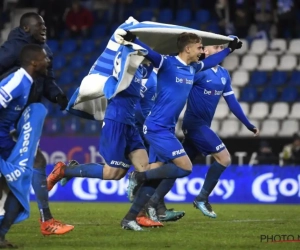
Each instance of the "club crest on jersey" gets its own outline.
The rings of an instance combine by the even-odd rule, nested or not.
[[[226,83],[226,78],[222,77],[221,80],[222,84],[225,85]]]

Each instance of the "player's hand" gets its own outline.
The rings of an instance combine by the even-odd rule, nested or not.
[[[137,35],[135,35],[129,31],[126,31],[122,29],[117,29],[114,34],[115,39],[117,43],[122,44],[124,44],[124,40],[125,41],[131,42],[135,40],[136,36]]]
[[[241,48],[243,43],[240,41],[238,37],[234,36],[228,36],[230,37],[234,39],[234,40],[229,42],[228,47],[229,48],[231,49],[231,54],[235,49],[239,49]]]
[[[260,131],[259,130],[259,129],[255,127],[250,130],[254,133],[254,137],[257,137],[258,136]]]
[[[67,107],[69,101],[67,97],[65,95],[61,94],[59,94],[56,98],[56,100],[59,106],[61,107],[60,110],[65,110]]]

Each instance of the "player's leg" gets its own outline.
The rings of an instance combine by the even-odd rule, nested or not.
[[[5,237],[12,224],[20,222],[28,218],[29,217],[30,207],[28,199],[30,190],[32,175],[32,167],[42,130],[42,126],[47,112],[45,108],[42,104],[32,104],[25,109],[18,124],[19,137],[13,150],[6,162],[1,158],[0,169],[1,173],[5,178],[10,191],[5,202],[5,213],[0,225],[0,245],[8,247]]]
[[[211,130],[208,126],[202,126],[196,130],[189,130],[186,136],[192,141],[193,141],[196,148],[205,155],[213,155],[216,161],[211,165],[208,171],[203,185],[199,194],[196,198],[194,202],[194,206],[202,211],[203,214],[209,217],[214,218],[217,216],[213,210],[208,200],[209,196],[216,185],[221,175],[227,166],[231,164],[231,160],[230,155],[225,146],[215,132]]]

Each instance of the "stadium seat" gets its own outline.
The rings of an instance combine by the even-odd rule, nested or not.
[[[59,44],[57,40],[47,40],[47,44],[53,53],[54,53],[58,52],[59,48]]]
[[[222,64],[223,67],[230,71],[232,71],[236,69],[238,67],[239,63],[239,58],[238,56],[233,54],[234,55],[231,55],[225,58],[225,59]]]
[[[268,87],[264,89],[261,95],[260,101],[265,102],[274,102],[276,100],[277,96],[277,92],[276,88],[272,87]]]
[[[100,133],[101,129],[101,123],[99,121],[85,120],[84,125],[84,134],[87,135],[98,135]]]
[[[214,132],[218,133],[220,126],[220,122],[217,120],[213,119],[211,125],[211,127],[210,127]]]
[[[265,84],[266,84],[267,80],[267,73],[264,71],[256,71],[252,72],[249,84],[252,86],[261,86]]]
[[[226,103],[219,103],[219,105],[218,105],[215,113],[214,118],[219,119],[223,119],[228,115],[229,111],[229,109]]]
[[[43,134],[46,135],[52,135],[57,134],[62,132],[62,126],[61,119],[57,118],[51,118],[47,117],[45,120],[43,128]]]
[[[240,87],[244,87],[249,81],[249,72],[244,70],[237,70],[233,72],[232,77],[232,86]]]
[[[84,54],[88,54],[91,53],[96,52],[96,45],[94,40],[90,39],[86,40],[83,40],[80,46],[80,52]]]
[[[286,71],[290,71],[296,68],[297,64],[297,59],[295,55],[285,55],[280,58],[279,66],[278,64],[277,69],[279,70]]]
[[[176,14],[176,20],[175,18],[176,23],[181,24],[183,24],[190,21],[192,19],[191,16],[191,10],[189,9],[179,9]]]
[[[296,103],[295,103],[292,105],[290,113],[288,117],[290,119],[300,119],[300,111],[299,113],[300,107],[300,103],[298,102]]]
[[[92,29],[92,38],[96,39],[101,38],[106,35],[107,26],[103,24],[97,24],[99,25],[95,25]]]
[[[82,70],[77,74],[76,81],[79,85],[83,79],[87,74],[88,76],[88,70],[84,70],[86,69]]]
[[[161,0],[151,0],[150,3],[149,7],[157,9],[158,8],[159,8]],[[144,3],[144,0],[143,1]]]
[[[277,56],[273,55],[264,55],[261,60],[261,62],[259,66],[258,67],[259,70],[271,71],[275,69],[276,68],[278,63],[277,60],[278,62]]]
[[[232,85],[232,89],[236,98],[239,99],[240,97],[240,89],[236,87],[233,87]]]
[[[264,120],[261,125],[260,136],[267,136],[265,137],[273,136],[277,135],[277,134],[279,130],[279,121],[277,120]]]
[[[246,102],[252,102],[256,101],[258,96],[256,88],[252,87],[245,87],[242,91],[242,92],[240,100]]]
[[[181,138],[185,137],[184,136],[182,129],[182,120],[178,120],[178,121],[175,128],[175,133],[177,137]]]
[[[234,136],[238,133],[240,125],[238,120],[234,119],[229,119],[231,120],[224,120],[221,125],[221,127],[219,131],[219,135],[224,138],[232,136]]]
[[[296,88],[292,87],[286,87],[282,92],[281,96],[279,100],[279,101],[286,102],[295,102],[297,100],[298,96],[298,92]]]
[[[270,42],[269,49],[268,53],[279,55],[283,54],[287,49],[287,41],[284,39],[272,39]]]
[[[284,120],[281,126],[280,132],[279,130],[278,136],[287,137],[292,137],[293,135],[294,134],[299,132],[299,122],[296,120]]]
[[[245,39],[240,39],[241,42],[242,40],[243,45],[241,49],[239,49],[235,50],[232,54],[245,55],[247,52],[248,54],[248,46],[249,48],[248,41]]]
[[[222,32],[220,29],[220,28],[217,22],[211,22],[207,27],[207,31],[210,32],[218,34]]]
[[[291,54],[300,55],[300,39],[292,39],[290,42],[289,48],[287,52]]]
[[[63,128],[64,126],[63,132],[67,134],[74,134],[78,133],[82,131],[81,128],[81,123],[79,118],[75,117],[72,116],[72,117],[66,120],[65,120],[64,124]]]
[[[59,84],[64,85],[72,84],[74,82],[75,76],[74,78],[74,73],[73,71],[69,69],[70,70],[64,70],[61,74],[59,78]]]
[[[274,71],[272,75],[270,83],[272,84],[270,85],[276,86],[280,86],[286,83],[287,79],[287,75],[286,72],[280,71]]]
[[[152,21],[153,17],[155,16],[154,14],[154,10],[152,9],[145,9],[141,11],[139,17],[139,19],[138,19],[140,22],[145,21]]]
[[[239,132],[238,131],[238,136],[246,137],[253,136],[253,132],[249,130],[248,129],[247,127],[242,124],[241,123],[241,128]],[[251,124],[252,124],[257,128],[259,129],[260,127],[259,128],[259,124],[258,120],[254,120],[252,119],[250,120]]]
[[[290,81],[289,82],[290,85],[299,86],[300,86],[300,71],[293,71],[291,77]]]
[[[250,54],[261,55],[265,54],[266,50],[267,52],[268,46],[268,41],[264,39],[257,39],[252,41],[251,46],[249,52]]]
[[[158,22],[168,23],[172,22],[173,16],[171,9],[164,9],[160,10],[158,18]]]
[[[71,58],[69,67],[72,69],[82,69],[80,68],[84,67],[85,63],[85,59],[83,55],[81,54],[77,54]]]
[[[195,17],[195,21],[201,25],[202,24],[207,23],[210,19],[210,12],[207,10],[201,9],[203,10],[197,10],[196,13]]]
[[[76,90],[79,86],[79,83],[78,86],[74,86],[69,88],[66,92],[67,97],[70,99]]]
[[[61,55],[58,55],[54,57],[52,62],[53,70],[59,70],[66,66],[67,63],[66,60],[65,56]]]
[[[252,119],[263,119],[268,115],[269,111],[269,107],[267,103],[261,102],[257,102],[252,104],[250,113],[249,114],[249,118]]]
[[[240,102],[241,107],[243,110],[246,116],[248,116],[249,112],[249,104],[245,102]],[[230,115],[227,117],[233,119],[237,117],[232,113],[230,111]]]
[[[69,39],[71,40],[65,40],[62,42],[61,53],[67,54],[75,52],[77,48],[77,44],[75,40]]]
[[[252,71],[256,69],[258,65],[258,57],[255,55],[244,55],[242,59],[241,66],[240,68],[245,70]]]
[[[289,113],[289,105],[287,103],[281,102],[277,102],[273,104],[271,108],[271,111],[268,117],[270,119],[283,119],[287,117]]]

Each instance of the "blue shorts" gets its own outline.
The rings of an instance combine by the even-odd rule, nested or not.
[[[107,164],[112,167],[123,168],[128,169],[131,163],[128,156],[132,151],[139,149],[146,149],[141,138],[138,130],[135,126],[122,123],[108,119],[104,119],[100,139],[100,146],[99,151],[102,156]]]
[[[182,145],[176,137],[175,134],[175,128],[168,128],[146,121],[143,129],[145,137],[148,142],[150,146],[149,151],[149,163],[160,162],[165,163],[182,156],[186,155],[185,151]]]
[[[226,148],[222,141],[221,140],[215,132],[209,127],[205,125],[203,125],[198,128],[192,129],[187,129],[183,128],[185,134],[185,138],[183,142],[183,146],[188,155],[191,160],[192,161],[193,161],[199,152],[203,154],[205,156],[222,151]]]

